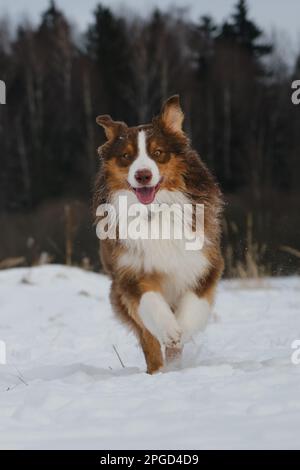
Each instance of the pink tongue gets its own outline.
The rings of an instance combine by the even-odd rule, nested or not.
[[[155,188],[154,186],[152,187],[148,187],[136,188],[135,192],[139,201],[144,204],[150,204],[154,200],[155,194]]]

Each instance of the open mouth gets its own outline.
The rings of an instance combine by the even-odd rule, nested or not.
[[[136,195],[139,201],[143,204],[148,204],[152,203],[158,190],[160,186],[161,181],[155,186],[148,186],[138,187],[136,188],[132,187],[132,188]]]

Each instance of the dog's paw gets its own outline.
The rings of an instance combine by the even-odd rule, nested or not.
[[[148,292],[142,296],[139,311],[140,316],[145,326],[159,341],[163,345],[170,348],[179,347],[181,342],[181,329],[172,311],[161,295],[155,292]]]
[[[161,334],[161,343],[168,348],[179,348],[181,344],[182,331],[177,322],[176,318],[175,318],[172,313],[172,317],[164,318],[161,327],[160,336]]]

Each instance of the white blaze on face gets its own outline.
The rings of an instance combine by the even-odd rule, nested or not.
[[[128,176],[128,181],[132,188],[136,188],[141,186],[137,181],[135,177],[136,172],[142,170],[146,169],[151,171],[152,175],[150,186],[155,186],[159,183],[160,179],[160,174],[159,169],[157,165],[154,160],[150,158],[147,152],[146,143],[146,133],[143,129],[138,132],[138,140],[137,144],[138,152],[137,157],[131,165],[129,169]]]

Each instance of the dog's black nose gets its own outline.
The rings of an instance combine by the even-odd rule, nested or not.
[[[142,169],[137,171],[136,170],[135,177],[136,181],[140,184],[149,184],[152,178],[152,172],[148,169]]]

